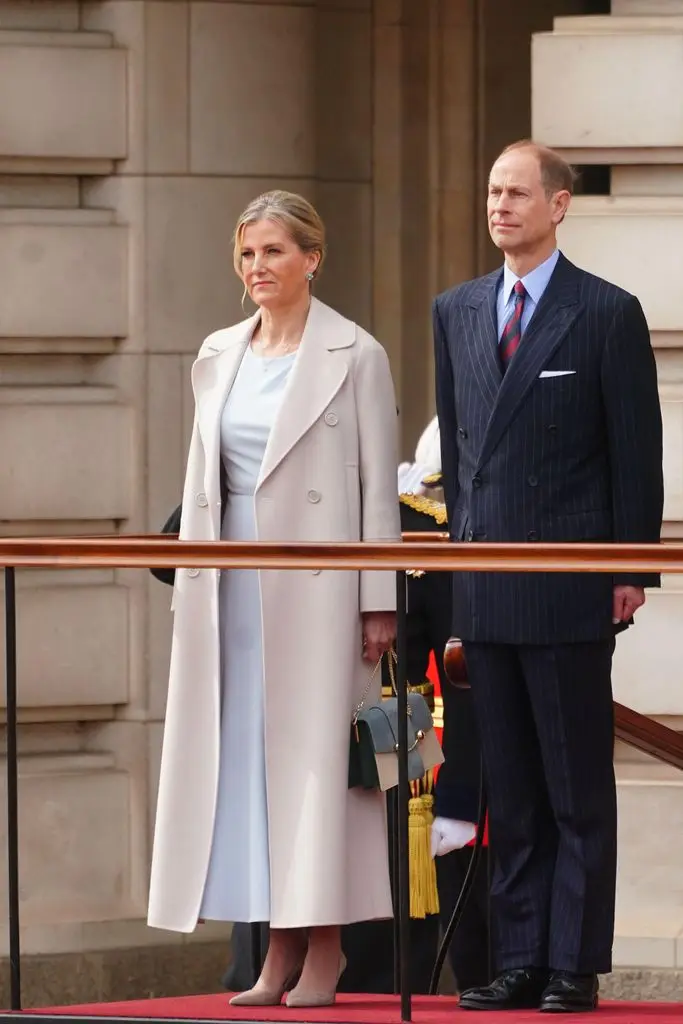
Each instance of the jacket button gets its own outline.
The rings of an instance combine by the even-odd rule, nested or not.
[[[533,475],[530,475],[527,479],[528,484],[532,487],[536,487],[537,486],[539,482],[537,477]]]
[[[310,489],[307,494],[308,501],[312,503],[316,503],[320,502],[321,498],[321,494],[316,490]]]
[[[555,424],[549,424],[547,428],[548,432],[555,434],[557,431],[557,425]]]
[[[336,426],[338,422],[338,416],[333,412],[327,412],[324,417],[326,425],[332,426]]]
[[[208,507],[208,500],[206,495],[203,491],[196,494],[196,504],[200,507]]]
[[[472,479],[472,487],[475,489],[479,489],[482,485],[482,480],[479,475],[475,475]]]
[[[538,535],[536,531],[534,530],[530,530],[527,535],[527,539],[530,541],[537,541],[538,539]]]
[[[188,577],[194,578],[196,577],[200,574],[200,570],[197,568],[191,568],[186,571],[188,572],[187,573]]]
[[[467,431],[462,427],[458,427],[458,433],[461,438],[466,439],[468,435],[467,436]]]

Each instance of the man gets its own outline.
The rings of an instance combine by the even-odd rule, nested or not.
[[[525,542],[658,542],[663,502],[661,418],[654,359],[643,311],[636,297],[573,266],[557,249],[556,232],[570,205],[573,171],[555,152],[527,141],[506,148],[490,172],[487,209],[490,235],[505,257],[503,269],[445,292],[434,301],[437,408],[440,422],[445,492],[451,538],[456,541]],[[454,631],[463,641],[485,763],[494,867],[492,894],[498,975],[492,984],[463,993],[460,1006],[470,1009],[539,1008],[544,1011],[584,1011],[597,1006],[597,974],[611,971],[616,865],[616,825],[611,667],[616,631],[626,628],[645,599],[644,587],[660,585],[656,575],[454,573]]]
[[[470,689],[456,689],[446,678],[443,660],[444,649],[451,635],[452,615],[451,580],[446,572],[409,575],[408,587],[407,644],[409,680],[418,680],[425,675],[433,651],[438,685],[435,714],[435,726],[442,725],[441,739],[445,760],[439,768],[434,793],[434,815],[431,844],[437,870],[439,913],[442,926],[446,928],[460,894],[472,853],[469,844],[475,834],[479,808],[480,754]],[[459,991],[488,980],[489,945],[488,924],[488,852],[484,851],[463,915],[449,947],[449,962]],[[446,531],[446,507],[440,499],[441,473],[439,469],[421,481],[416,493],[402,493],[400,497],[402,530],[408,532]],[[413,991],[426,992],[437,952],[436,941],[427,930],[428,916],[420,933],[416,929],[417,922],[412,922],[410,960],[418,965],[422,987]],[[440,466],[440,451],[421,452],[427,442],[440,446],[437,425],[431,422],[417,445],[415,469]]]

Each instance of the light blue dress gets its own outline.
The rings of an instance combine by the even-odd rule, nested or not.
[[[221,737],[218,791],[212,848],[200,915],[204,919],[237,922],[269,921],[270,915],[270,879],[264,733],[263,648],[259,578],[257,570],[231,570],[221,573],[219,593],[221,660]],[[254,495],[269,435],[279,409],[297,353],[273,358],[258,358],[248,346],[226,402],[221,418],[221,455],[227,477],[228,498],[224,509],[221,539],[252,541],[256,538]]]

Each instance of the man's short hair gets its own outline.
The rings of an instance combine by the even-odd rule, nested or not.
[[[524,139],[508,145],[500,154],[498,159],[511,152],[525,149],[529,149],[536,155],[539,162],[541,177],[541,181],[545,191],[549,196],[560,191],[567,191],[572,195],[578,175],[572,166],[554,150],[529,139]]]

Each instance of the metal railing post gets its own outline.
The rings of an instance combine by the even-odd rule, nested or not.
[[[7,817],[8,893],[8,912],[11,1010],[21,1010],[21,970],[19,896],[18,806],[17,706],[16,610],[15,569],[11,567],[4,567],[5,589],[5,664],[6,686],[6,738]]]
[[[398,847],[398,903],[399,925],[399,968],[401,1011],[401,1021],[411,1022],[412,1013],[410,983],[410,922],[408,797],[409,793],[408,762],[407,645],[406,641],[407,581],[405,571],[399,570],[396,574],[397,612],[397,664],[396,669],[399,759],[396,824]]]

